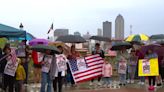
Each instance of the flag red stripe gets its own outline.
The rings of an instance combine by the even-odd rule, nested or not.
[[[85,80],[76,81],[76,83],[80,83],[84,82],[89,81],[95,78],[101,77],[103,75],[100,75],[96,76],[84,79]]]
[[[92,71],[103,67],[98,67],[88,70],[81,72],[73,74],[75,75],[75,76],[79,74],[85,73],[89,71]]]
[[[91,67],[96,66],[104,63],[98,63],[90,66],[87,67]]]
[[[103,71],[101,70],[88,74],[86,74],[82,76],[76,77],[75,75],[75,79],[77,79],[90,75],[97,73],[101,73]]]
[[[96,58],[100,58],[103,59],[99,56],[94,56],[96,57],[85,58],[85,60],[91,60]]]
[[[96,62],[103,62],[101,58],[100,60],[96,60],[91,62],[87,62],[85,63],[90,64]]]

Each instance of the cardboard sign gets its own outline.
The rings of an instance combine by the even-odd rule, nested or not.
[[[118,73],[122,74],[126,74],[127,65],[126,62],[119,62],[119,64]]]
[[[39,62],[43,61],[44,54],[40,52],[37,52],[38,56],[38,62]]]
[[[6,74],[14,77],[15,75],[16,70],[18,65],[18,62],[14,62],[10,59],[9,59],[6,65],[4,70],[4,74]]]
[[[57,66],[59,71],[63,71],[67,70],[67,67],[66,62],[68,61],[65,55],[63,54],[59,54],[61,55],[56,55],[57,62],[56,60]]]
[[[77,60],[77,65],[79,70],[86,70],[87,69],[86,65],[87,66],[84,58],[80,58],[78,59]]]
[[[138,72],[139,76],[158,76],[159,74],[158,60],[158,58],[154,58],[149,60],[143,59],[139,60],[139,72],[138,70],[139,74]]]
[[[52,60],[53,57],[49,55],[47,55],[46,57],[45,55],[44,61],[41,62],[43,62],[42,71],[43,72],[49,73],[47,72],[49,72]]]

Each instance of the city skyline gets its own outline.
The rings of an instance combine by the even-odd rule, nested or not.
[[[122,15],[120,14],[116,17],[115,22],[115,39],[120,40],[124,40],[125,36],[124,38],[124,19]]]
[[[19,24],[21,23],[24,25],[24,29],[28,32],[32,34],[37,37],[40,37],[47,38],[47,31],[48,31],[51,24],[54,23],[54,29],[62,28],[66,28],[69,29],[71,34],[72,34],[76,31],[78,31],[84,34],[88,31],[92,34],[90,35],[96,35],[97,31],[97,28],[101,28],[102,26],[102,22],[107,20],[112,22],[114,27],[114,25],[115,17],[119,14],[123,15],[125,20],[126,20],[125,25],[125,37],[129,36],[130,31],[130,27],[128,26],[132,25],[133,26],[132,30],[134,35],[135,34],[143,33],[150,36],[150,35],[163,33],[163,29],[164,29],[163,25],[164,21],[163,17],[164,15],[164,7],[163,5],[164,1],[162,0],[107,0],[54,0],[45,0],[41,1],[35,0],[1,0],[0,7],[1,14],[0,17],[0,23],[8,25],[14,27],[19,28]],[[112,37],[114,36],[114,32],[112,32]],[[113,26],[112,30],[116,30],[115,29]],[[53,34],[51,31],[50,35]]]

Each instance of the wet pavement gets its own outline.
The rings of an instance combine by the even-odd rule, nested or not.
[[[164,92],[164,86],[159,87],[155,87],[157,88],[153,91],[150,91],[146,88],[148,88],[148,85],[131,84],[129,84],[125,86],[123,86],[119,88],[105,88],[101,86],[92,86],[92,87],[85,83],[86,84],[82,84],[75,86],[77,87],[64,87],[63,92]],[[29,85],[25,85],[25,92],[41,92],[39,91],[40,89],[40,84],[27,84]],[[0,91],[0,92],[4,92],[2,91]]]

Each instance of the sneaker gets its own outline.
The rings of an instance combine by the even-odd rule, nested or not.
[[[97,85],[101,86],[102,85],[101,82],[98,82]]]
[[[119,86],[122,86],[122,83],[119,83]]]
[[[162,86],[162,84],[160,83],[158,83],[157,86]]]
[[[149,86],[148,90],[149,89],[150,90],[154,90],[156,88],[153,86]]]
[[[106,86],[109,88],[112,86],[109,84]]]
[[[93,82],[90,82],[89,85],[92,86],[93,86]]]
[[[131,83],[134,83],[134,80],[131,80]]]
[[[130,83],[130,80],[127,80],[127,83]]]
[[[141,83],[142,82],[138,82],[139,86]]]
[[[142,82],[141,81],[141,85],[144,85],[146,83]]]

